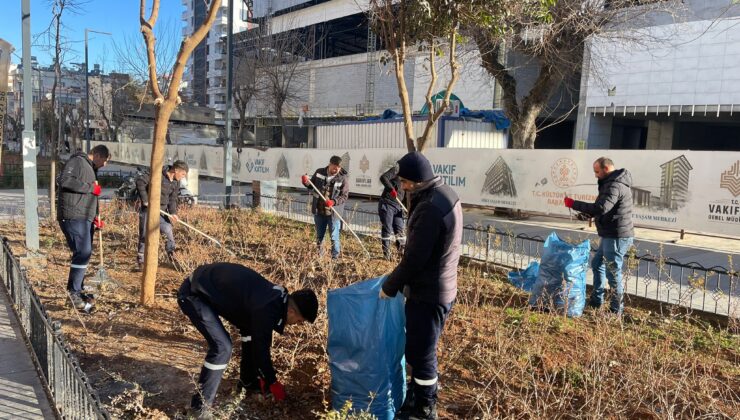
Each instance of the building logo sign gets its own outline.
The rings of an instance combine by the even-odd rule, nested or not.
[[[276,174],[278,178],[289,179],[290,177],[289,168],[287,160],[284,154],[281,154],[281,156],[277,164],[277,172]]]
[[[359,169],[363,173],[355,178],[355,186],[359,188],[372,188],[372,178],[366,175],[367,171],[368,171],[370,166],[370,162],[364,154],[359,163]]]
[[[727,170],[722,173],[720,179],[720,187],[727,190],[735,197],[740,196],[740,160],[738,160]]]
[[[457,171],[457,165],[453,164],[433,164],[433,171],[435,175],[439,176],[443,179],[446,184],[452,187],[466,187],[466,177],[456,175]]]
[[[578,175],[578,171],[577,164],[572,159],[566,158],[560,158],[551,167],[551,177],[555,185],[561,188],[567,188],[575,185]]]
[[[270,172],[270,167],[266,163],[265,157],[259,157],[253,158],[250,157],[246,162],[245,165],[247,172],[252,173],[263,173],[265,174]]]

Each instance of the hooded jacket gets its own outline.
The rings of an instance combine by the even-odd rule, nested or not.
[[[316,170],[311,179],[311,181],[322,194],[327,198],[335,201],[334,207],[337,212],[342,213],[344,209],[344,205],[348,198],[349,192],[349,179],[347,171],[342,167],[337,174],[329,180],[328,168],[324,167]],[[331,215],[333,219],[336,218],[336,214],[326,207],[324,202],[311,186],[307,186],[313,197],[311,209],[314,215],[318,214],[327,216]]]
[[[632,178],[630,172],[624,168],[611,172],[606,178],[598,180],[598,187],[599,195],[594,203],[588,203],[580,201],[575,201],[572,208],[577,211],[585,213],[595,218],[598,236],[608,238],[625,238],[634,237],[634,228],[632,218],[633,203],[632,198]]]
[[[411,205],[409,211],[407,238],[405,251],[400,263],[384,281],[383,290],[388,296],[393,296],[405,286],[409,286],[408,298],[431,303],[448,304],[455,299],[457,292],[457,269],[460,257],[463,226],[461,203],[456,193],[438,177],[420,190],[412,193]]]
[[[283,334],[287,318],[288,294],[286,289],[270,282],[253,270],[238,264],[226,263],[216,263],[198,267],[191,276],[191,292],[199,297],[211,306],[218,315],[238,328],[242,337],[251,337],[253,363],[258,373],[269,385],[277,380],[271,358],[272,331]]]
[[[87,154],[79,151],[70,157],[56,181],[58,189],[57,210],[57,220],[86,220],[92,222],[98,211],[98,197],[92,194],[97,177],[97,171]]]

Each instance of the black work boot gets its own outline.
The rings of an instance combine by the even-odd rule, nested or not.
[[[86,313],[90,313],[94,309],[94,305],[84,300],[82,296],[78,293],[70,293],[70,298],[73,305],[76,310]]]
[[[433,401],[417,404],[412,413],[408,418],[410,420],[436,420],[437,418],[436,402]]]
[[[415,400],[414,393],[413,383],[407,383],[407,389],[406,396],[402,405],[400,409],[395,414],[394,420],[407,420],[412,413],[414,409]]]

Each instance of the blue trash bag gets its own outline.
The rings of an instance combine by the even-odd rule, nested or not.
[[[579,244],[573,245],[562,240],[553,231],[545,242],[536,283],[533,288],[529,302],[530,306],[537,308],[548,307],[552,302],[557,310],[565,311],[569,317],[577,317],[582,315],[585,304],[586,292],[586,276],[590,252],[590,241],[586,240]]]
[[[533,260],[524,271],[516,270],[508,273],[508,280],[514,286],[527,292],[531,292],[536,282],[539,271],[539,262]]]
[[[406,392],[404,351],[405,347],[405,313],[402,293],[391,299],[380,299],[378,295],[385,277],[371,279],[342,288],[329,291],[327,297],[328,325],[328,345],[327,349],[332,379],[331,383],[332,407],[340,411],[347,401],[351,401],[353,412],[367,411],[381,420],[392,420],[395,413],[401,406]]]

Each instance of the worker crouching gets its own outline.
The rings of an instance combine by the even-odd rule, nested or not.
[[[239,385],[245,389],[259,392],[266,396],[271,394],[277,402],[286,398],[285,388],[277,379],[271,358],[272,331],[283,334],[285,326],[315,321],[318,309],[317,297],[311,289],[304,289],[289,294],[285,288],[270,282],[258,273],[241,265],[229,263],[215,263],[198,267],[182,284],[178,293],[178,305],[208,342],[208,349],[198,381],[198,392],[192,397],[191,408],[203,418],[209,418],[218,387],[231,355],[232,347],[231,339],[220,318],[224,319],[238,328],[241,336],[242,353]]]

